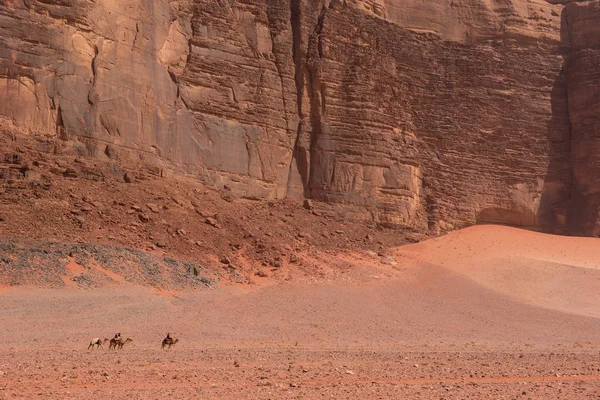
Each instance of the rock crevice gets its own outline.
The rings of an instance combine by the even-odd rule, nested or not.
[[[155,166],[169,175],[189,176],[219,187],[229,187],[233,195],[255,199],[314,198],[324,212],[417,229],[447,231],[479,222],[497,222],[567,233],[599,234],[596,192],[599,185],[595,176],[598,97],[590,83],[598,80],[600,1],[594,0],[558,5],[541,0],[516,0],[501,6],[481,0],[432,1],[362,0],[252,0],[237,2],[195,0],[60,2],[27,1],[0,3],[0,115],[31,134],[60,139],[61,151],[129,166]]]

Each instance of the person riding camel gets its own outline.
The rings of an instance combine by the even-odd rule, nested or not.
[[[121,335],[120,333],[116,333],[114,339],[115,340],[119,340],[121,339]]]
[[[167,333],[167,334],[164,340],[165,341],[167,342],[172,340],[171,335],[170,337],[170,333]]]

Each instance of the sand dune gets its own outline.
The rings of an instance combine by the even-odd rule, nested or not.
[[[600,252],[598,248],[600,240],[596,238],[559,236],[541,233],[510,227],[494,225],[479,225],[457,231],[423,242],[399,248],[399,254],[420,254],[419,259],[424,261],[447,266],[452,266],[456,269],[463,268],[473,268],[474,261],[483,261],[494,258],[523,258],[562,264],[577,267],[600,270]]]
[[[486,288],[524,303],[575,314],[600,317],[600,240],[593,238],[569,237],[550,235],[501,226],[486,225],[472,227],[421,243],[399,248],[396,253],[399,263],[404,266],[431,265],[459,274]]]
[[[228,346],[233,342],[244,346],[300,343],[307,347],[345,348],[362,347],[393,348],[397,346],[445,348],[473,343],[489,348],[509,348],[526,344],[541,347],[588,342],[600,346],[600,270],[595,262],[600,256],[593,250],[598,240],[552,236],[499,226],[480,226],[463,230],[432,240],[395,249],[399,264],[392,277],[364,283],[335,282],[328,284],[284,284],[250,288],[237,286],[208,290],[161,293],[132,285],[121,285],[98,290],[83,291],[74,289],[52,290],[19,289],[3,293],[5,306],[0,315],[7,322],[15,315],[19,316],[9,327],[44,343],[45,339],[36,337],[50,324],[65,325],[64,331],[72,341],[79,336],[109,335],[116,329],[129,332],[142,340],[138,347],[169,330],[182,334],[190,346]]]
[[[0,398],[4,393],[29,397],[44,392],[47,398],[148,398],[157,393],[184,398],[320,398],[324,395],[343,398],[516,398],[526,392],[534,398],[580,398],[597,390],[600,370],[596,357],[600,348],[600,255],[595,250],[598,240],[551,236],[498,226],[479,226],[395,250],[398,262],[391,273],[367,282],[347,280],[316,284],[293,283],[255,287],[234,286],[191,291],[161,292],[129,283],[96,289],[39,289],[28,287],[0,291],[0,334],[4,339],[0,355]],[[86,351],[91,337],[110,337],[117,331],[135,340],[122,352]],[[160,341],[167,331],[181,340],[171,352],[160,352]],[[43,371],[42,365],[61,366]]]

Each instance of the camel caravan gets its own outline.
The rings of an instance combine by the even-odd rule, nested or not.
[[[125,344],[129,343],[134,340],[130,338],[123,339],[120,333],[118,333],[111,339],[103,338],[105,339],[95,338],[91,339],[88,347],[88,351],[95,348],[97,349],[101,347],[103,348],[103,344],[109,341],[109,350],[122,350]],[[167,335],[162,341],[161,344],[161,349],[163,350],[167,349],[168,350],[174,345],[178,343],[180,339],[173,339],[168,332]]]

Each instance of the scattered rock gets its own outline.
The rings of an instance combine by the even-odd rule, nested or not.
[[[143,213],[140,213],[139,216],[140,221],[144,222],[148,222],[150,221],[150,217],[147,215]]]
[[[13,153],[11,154],[5,154],[5,162],[11,164],[20,164],[22,159],[22,158],[19,154]]]
[[[130,177],[128,173],[125,173],[123,177],[124,182],[129,183],[133,182],[132,181],[132,178]]]
[[[148,203],[147,206],[151,211],[155,213],[159,213],[160,209],[159,208],[156,204],[150,203]]]
[[[206,217],[205,223],[210,225],[218,229],[220,228],[220,226],[217,221],[213,218],[212,217],[208,217],[207,219]]]
[[[308,199],[305,199],[303,203],[303,206],[305,209],[312,210],[314,207],[312,200]]]
[[[183,200],[179,198],[175,197],[172,197],[171,200],[177,204],[183,207],[185,206],[185,204]]]
[[[160,242],[160,241],[156,243],[156,246],[160,248],[166,248],[167,246],[167,244],[163,242]]]
[[[220,260],[221,263],[226,265],[230,265],[231,264],[231,260],[227,257],[222,257]]]
[[[72,178],[76,178],[78,175],[77,171],[72,168],[68,167],[63,173],[63,176],[66,177]]]
[[[209,211],[196,209],[196,212],[205,218],[216,218],[216,214],[215,212],[211,212]]]
[[[228,193],[223,193],[221,196],[222,199],[228,202],[233,202],[234,198]]]
[[[380,261],[381,261],[382,264],[390,265],[394,266],[398,264],[397,263],[396,261],[393,257],[389,256],[385,256],[387,257],[382,257]]]

